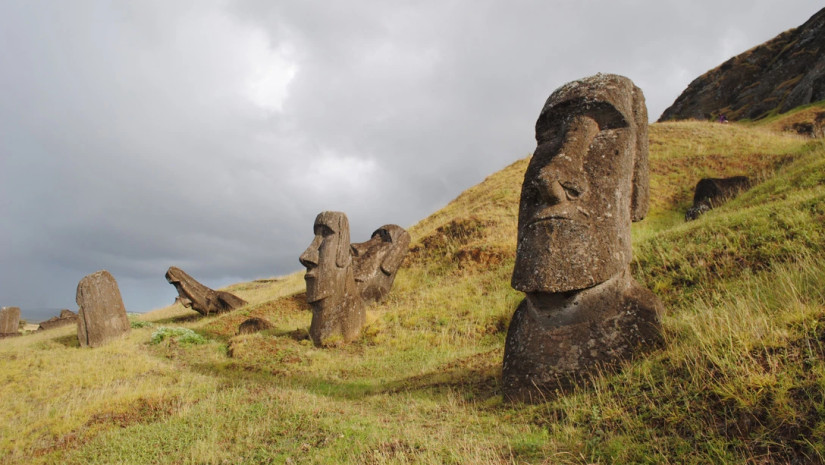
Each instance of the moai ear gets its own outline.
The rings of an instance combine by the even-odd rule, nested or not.
[[[381,269],[385,274],[390,275],[396,272],[401,265],[408,251],[409,244],[411,239],[409,233],[402,228],[396,225],[389,225],[382,228],[387,229],[392,240],[392,245],[390,251],[381,263]]]
[[[633,117],[636,128],[636,144],[634,156],[634,163],[631,196],[631,218],[633,222],[640,221],[646,216],[649,206],[649,163],[648,118],[644,95],[640,89],[634,86],[633,95]]]
[[[338,216],[338,238],[336,258],[336,265],[340,268],[344,268],[350,265],[351,261],[350,233],[347,215],[341,213]]]

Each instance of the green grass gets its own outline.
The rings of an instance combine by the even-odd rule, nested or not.
[[[311,316],[303,295],[303,273],[227,287],[251,303],[235,312],[205,318],[176,305],[141,316],[129,335],[97,349],[80,349],[71,327],[0,341],[0,463],[437,463],[688,464],[825,462],[825,148],[823,144],[753,125],[683,122],[651,125],[651,211],[648,219],[634,225],[634,275],[666,302],[664,349],[629,363],[620,372],[595,376],[573,392],[551,396],[540,405],[504,404],[498,384],[507,324],[523,294],[510,289],[520,188],[527,159],[516,161],[411,228],[412,249],[386,303],[368,307],[368,325],[360,339],[339,349],[315,349],[306,335]],[[749,174],[760,182],[752,189],[688,224],[681,220],[699,177]],[[204,342],[191,345],[172,337],[152,345],[152,337],[162,326],[190,331]],[[238,325],[248,317],[266,318],[274,327],[259,334],[236,335]]]

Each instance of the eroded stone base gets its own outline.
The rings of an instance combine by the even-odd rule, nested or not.
[[[558,390],[567,390],[580,381],[600,371],[613,369],[636,354],[661,346],[662,340],[659,319],[664,307],[654,294],[637,283],[625,272],[600,285],[578,292],[552,294],[533,293],[528,295],[517,308],[509,327],[505,348],[502,387],[505,399],[512,401],[541,402]]]

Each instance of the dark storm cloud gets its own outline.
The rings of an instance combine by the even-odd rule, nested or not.
[[[0,9],[0,205],[4,226],[0,231],[0,305],[74,307],[74,289],[81,276],[106,267],[117,277],[129,310],[145,310],[170,303],[175,293],[162,277],[168,265],[178,265],[211,286],[300,270],[297,257],[310,240],[312,219],[322,209],[347,211],[354,241],[364,240],[375,227],[391,221],[408,227],[493,172],[530,153],[534,146],[532,125],[546,97],[562,83],[601,71],[625,74],[645,91],[651,119],[657,118],[693,78],[726,59],[807,20],[820,6],[813,1],[730,1],[392,2],[217,1],[209,2],[3,2]]]

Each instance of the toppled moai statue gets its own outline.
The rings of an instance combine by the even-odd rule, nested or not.
[[[20,311],[19,307],[8,306],[0,308],[0,338],[18,336],[19,334]]]
[[[711,209],[720,205],[736,195],[740,192],[749,188],[751,184],[750,180],[745,176],[736,176],[727,178],[703,178],[697,183],[693,200],[693,204],[687,211],[685,215],[685,220],[688,221],[694,220]]]
[[[104,269],[84,277],[77,286],[76,301],[79,307],[77,324],[78,330],[78,339],[81,347],[98,347],[115,338],[129,332],[131,328],[117,283],[112,275]]]
[[[664,308],[658,298],[632,278],[628,268],[632,258],[630,221],[642,220],[648,209],[648,155],[647,114],[642,91],[623,76],[599,74],[563,85],[548,98],[536,124],[537,147],[525,174],[520,201],[517,254],[511,285],[527,294],[513,315],[506,339],[503,366],[503,393],[507,400],[537,401],[557,389],[565,389],[601,369],[615,367],[641,350],[661,344],[660,315]]]
[[[361,297],[364,301],[380,302],[384,300],[391,289],[397,272],[407,254],[410,241],[410,234],[398,225],[391,224],[382,226],[373,232],[369,241],[351,244],[353,259],[354,278]]]
[[[300,263],[307,268],[305,277],[307,300],[313,311],[309,334],[315,346],[326,346],[349,341],[358,337],[365,323],[366,316],[363,303],[354,280],[348,218],[344,213],[326,211],[317,215],[314,224],[314,240],[299,258]]]
[[[64,309],[60,312],[59,316],[53,317],[40,323],[39,326],[39,330],[46,330],[71,324],[76,324],[78,318],[77,314],[68,309]]]
[[[227,312],[241,307],[247,304],[246,301],[228,292],[222,291],[216,291],[203,285],[179,268],[173,266],[168,269],[165,275],[167,281],[175,287],[179,294],[179,301],[184,307],[189,308],[205,316]]]

